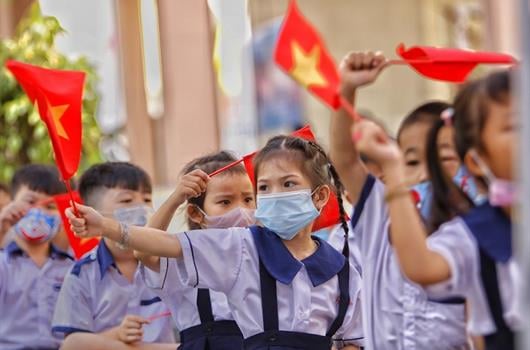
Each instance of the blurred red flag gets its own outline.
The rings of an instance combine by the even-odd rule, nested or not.
[[[287,73],[312,93],[333,109],[337,109],[341,106],[338,91],[340,79],[334,61],[328,52],[323,41],[318,33],[315,29],[303,16],[296,5],[296,1],[292,0],[290,3],[282,25],[276,46],[274,56],[275,62]]]
[[[68,193],[52,196],[57,206],[57,208],[60,213],[65,230],[71,247],[74,252],[75,258],[78,259],[82,257],[86,253],[94,248],[99,242],[98,238],[77,238],[71,230],[69,222],[65,215],[65,210],[70,206],[70,202],[71,198],[78,203],[83,203],[77,191],[72,192],[72,198]]]
[[[80,161],[82,126],[81,120],[82,98],[85,72],[48,69],[39,67],[12,60],[8,60],[6,65],[23,88],[31,102],[37,104],[40,116],[46,125],[48,130],[54,151],[55,159],[63,180],[69,180],[76,172]]]
[[[403,58],[408,64],[420,74],[432,79],[458,83],[464,82],[473,69],[479,64],[513,64],[517,62],[514,57],[506,54],[490,52],[485,52],[448,48],[440,48],[424,46],[417,46],[406,49],[404,44],[399,44],[396,49],[397,54]]]

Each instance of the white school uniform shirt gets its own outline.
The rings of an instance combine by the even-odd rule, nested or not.
[[[388,209],[384,199],[384,185],[369,174],[363,188],[361,195],[352,215],[352,227],[360,249],[363,275],[362,299],[366,349],[378,349],[431,350],[438,349],[466,349],[468,345],[465,329],[465,304],[444,304],[429,301],[426,293],[420,286],[409,281],[401,272],[398,261],[389,239],[389,218]]]
[[[350,220],[347,224],[349,229],[348,234],[349,251],[349,255],[350,262],[356,269],[362,277],[362,266],[360,248],[358,243],[358,239],[355,238],[355,233],[352,228]],[[336,249],[341,252],[343,248],[344,244],[344,231],[341,224],[338,224],[333,227],[330,232],[328,239],[328,243]]]
[[[251,232],[249,228],[230,228],[228,229],[210,229],[179,233],[176,237],[182,246],[183,259],[176,259],[177,275],[187,286],[212,289],[224,293],[227,297],[234,318],[245,338],[264,332],[261,297],[258,251]],[[268,246],[263,248],[269,256],[265,264],[269,272],[277,281],[277,290],[279,330],[314,334],[324,336],[337,315],[338,310],[339,290],[337,272],[343,266],[339,259],[329,261],[330,252],[337,253],[331,246],[320,240],[318,249],[314,254],[300,262],[293,257],[279,238],[274,235],[274,239],[266,240]],[[350,294],[351,302],[342,325],[333,338],[343,340],[338,346],[350,344],[363,345],[363,338],[360,303],[360,276],[350,263]],[[167,274],[162,264],[161,274]]]
[[[50,245],[50,257],[40,269],[21,248],[13,240],[0,254],[0,349],[5,350],[32,349],[57,349],[62,341],[51,333],[52,315],[65,275],[73,263],[73,259],[65,253]]]
[[[442,255],[447,261],[450,267],[451,273],[450,279],[444,282],[429,286],[426,291],[433,297],[444,297],[456,295],[464,296],[469,303],[468,324],[468,329],[471,334],[478,335],[487,335],[495,332],[496,328],[491,315],[480,273],[480,263],[479,244],[462,217],[458,217],[441,226],[439,230],[428,239],[429,248]],[[507,325],[513,330],[520,329],[523,318],[523,309],[519,303],[522,280],[519,266],[511,255],[505,262],[499,261],[495,262],[499,286],[499,292],[503,310],[503,317]],[[487,223],[483,231],[496,230],[495,223]],[[498,249],[503,244],[496,239],[491,246]]]
[[[143,278],[146,285],[154,291],[168,307],[178,330],[182,331],[201,324],[200,318],[197,305],[197,299],[198,289],[184,285],[178,277],[177,272],[177,264],[176,259],[160,257],[160,272],[155,272],[141,264],[140,270]],[[226,296],[222,293],[210,290],[212,313],[215,321],[229,320],[230,321],[234,320]]]
[[[143,282],[138,270],[135,275],[132,283],[121,274],[104,240],[101,240],[98,246],[90,253],[75,264],[66,276],[57,303],[52,324],[54,333],[64,335],[76,332],[84,332],[99,333],[120,325],[124,317],[131,314],[147,318],[168,312],[168,308]],[[143,342],[171,343],[175,342],[171,317],[167,316],[158,318],[143,326],[144,333]]]

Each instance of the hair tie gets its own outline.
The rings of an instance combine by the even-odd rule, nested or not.
[[[453,126],[453,123],[454,109],[450,107],[450,108],[445,109],[441,114],[440,116],[441,118],[444,122],[446,126]]]

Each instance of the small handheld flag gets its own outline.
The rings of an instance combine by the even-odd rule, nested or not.
[[[403,58],[403,61],[395,60],[388,62],[391,64],[408,64],[415,70],[422,75],[429,78],[449,82],[460,83],[464,82],[476,66],[480,64],[514,64],[518,61],[513,57],[507,54],[491,52],[475,51],[450,48],[441,48],[425,46],[416,46],[406,49],[404,44],[399,44],[396,49],[397,54]]]
[[[77,171],[79,164],[81,152],[82,122],[81,123],[82,96],[85,76],[85,72],[48,69],[12,60],[6,61],[6,66],[16,78],[32,103],[36,103],[41,118],[47,127],[55,155],[55,161],[69,193],[72,193],[69,181]]]

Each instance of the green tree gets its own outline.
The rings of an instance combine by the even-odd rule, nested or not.
[[[8,182],[17,168],[25,164],[34,162],[43,163],[53,163],[53,153],[47,131],[36,110],[12,75],[4,66],[6,60],[13,59],[49,68],[79,70],[86,72],[86,78],[84,87],[82,120],[83,124],[83,145],[80,171],[101,159],[99,148],[100,133],[95,117],[98,97],[96,91],[96,85],[97,77],[94,69],[85,57],[70,58],[59,52],[54,45],[56,36],[65,32],[55,17],[43,16],[36,2],[30,7],[26,16],[18,25],[14,38],[0,41],[0,181]]]

